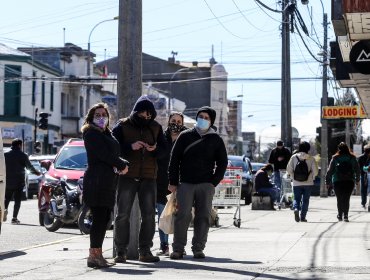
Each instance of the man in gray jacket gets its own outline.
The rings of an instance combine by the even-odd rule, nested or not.
[[[295,222],[307,222],[306,217],[308,210],[310,196],[312,188],[314,184],[313,182],[318,173],[318,167],[316,162],[314,158],[310,155],[308,153],[310,149],[310,144],[304,141],[299,144],[299,148],[297,153],[292,156],[289,161],[287,167],[287,172],[293,180],[293,187],[294,199],[293,203]],[[307,178],[304,180],[300,179],[295,171],[297,167],[297,165],[303,163],[307,164]]]

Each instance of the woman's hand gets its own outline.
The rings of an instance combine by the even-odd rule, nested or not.
[[[119,171],[119,175],[125,175],[128,171],[128,166],[126,166],[125,169]]]
[[[138,150],[146,146],[147,144],[141,141],[137,141],[131,144],[132,151],[133,150]]]

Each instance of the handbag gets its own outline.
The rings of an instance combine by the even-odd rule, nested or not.
[[[158,226],[164,233],[169,234],[173,234],[174,232],[174,222],[176,211],[176,193],[174,192],[166,196],[167,198],[167,202],[164,208],[159,219],[159,224]]]

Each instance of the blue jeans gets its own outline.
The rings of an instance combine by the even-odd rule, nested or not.
[[[281,182],[280,171],[278,170],[276,171],[274,171],[274,182],[275,186],[279,189],[281,189]]]
[[[293,209],[301,211],[300,215],[301,219],[305,219],[306,215],[308,211],[309,202],[312,186],[294,186],[293,188],[294,198],[293,205]]]
[[[272,188],[259,188],[258,191],[260,193],[267,193],[271,198],[273,202],[277,202],[280,196],[280,190],[278,188],[274,187]]]
[[[164,251],[165,248],[168,247],[168,234],[164,233],[161,229],[158,228],[159,235],[160,239],[160,246],[162,251]],[[159,219],[165,207],[165,205],[164,204],[156,203],[157,212],[158,216],[158,225],[159,223]]]
[[[155,179],[143,179],[139,182],[132,178],[125,178],[124,176],[120,176],[118,185],[117,202],[117,215],[115,219],[114,232],[115,230],[115,240],[114,240],[117,250],[117,255],[126,255],[130,237],[130,219],[131,211],[136,194],[138,195],[138,198],[141,215],[141,222],[139,236],[139,253],[142,254],[148,253],[153,245],[153,239],[155,232],[155,209],[157,188]]]

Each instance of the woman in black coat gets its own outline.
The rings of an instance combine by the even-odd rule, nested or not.
[[[123,175],[127,173],[128,169],[128,162],[120,157],[120,147],[118,141],[114,138],[109,129],[109,115],[108,106],[103,103],[96,103],[89,111],[85,119],[82,129],[83,137],[87,155],[87,159],[88,165],[84,175],[83,186],[83,193],[84,203],[91,208],[93,217],[93,221],[90,232],[90,245],[89,256],[87,260],[87,266],[96,268],[107,267],[113,265],[105,260],[102,255],[102,246],[106,230],[107,224],[110,219],[111,212],[115,203],[115,198],[118,175]]]

